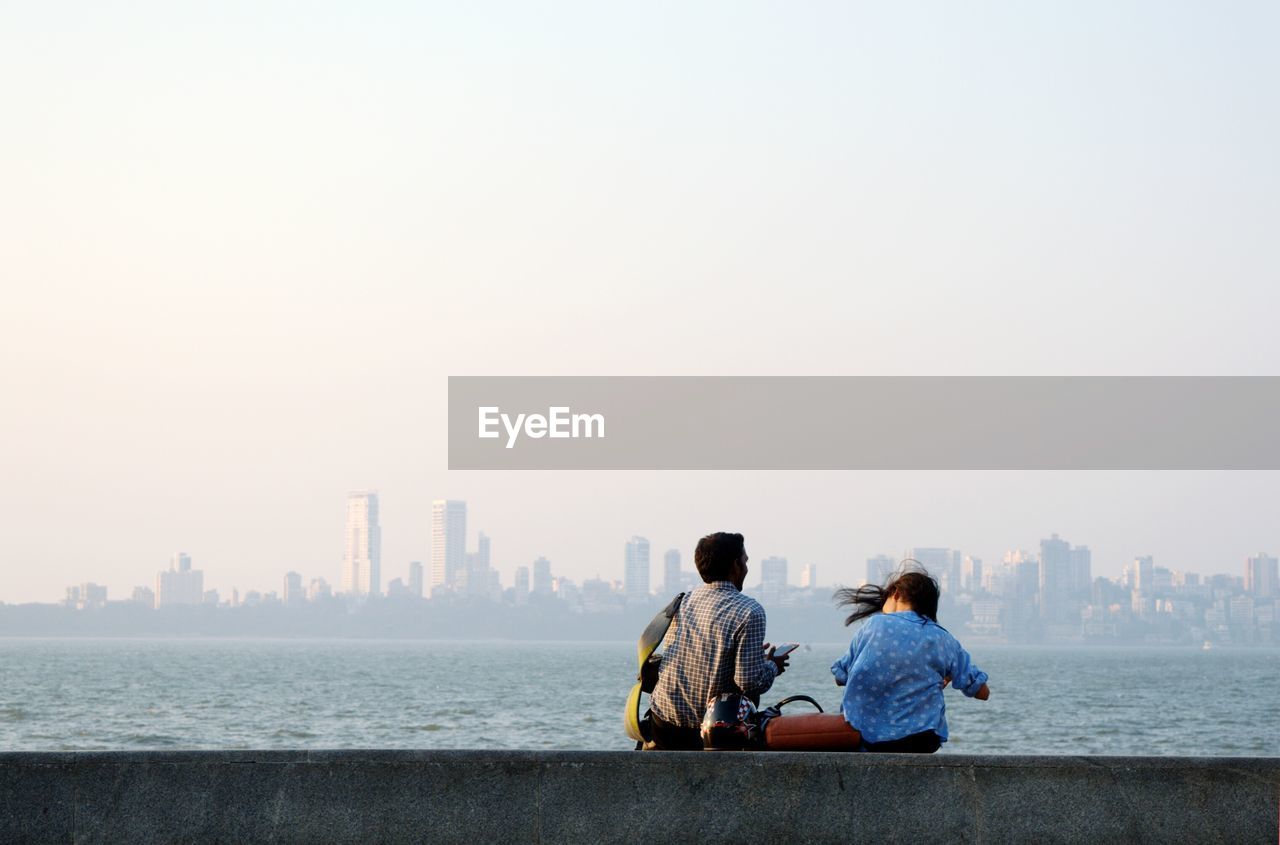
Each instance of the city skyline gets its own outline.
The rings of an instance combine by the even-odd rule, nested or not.
[[[0,615],[7,634],[52,635],[74,631],[103,634],[167,635],[196,632],[213,636],[251,633],[302,636],[355,635],[483,637],[531,625],[543,636],[617,638],[667,601],[666,589],[691,589],[701,582],[695,573],[672,567],[674,555],[668,554],[662,591],[640,594],[647,540],[635,536],[625,543],[621,578],[574,580],[555,573],[545,556],[517,569],[511,587],[503,588],[494,572],[485,577],[482,552],[472,553],[466,574],[454,587],[420,595],[396,577],[384,596],[355,592],[334,595],[319,578],[304,592],[300,572],[285,573],[282,593],[233,592],[225,601],[214,589],[199,593],[200,572],[186,553],[178,553],[158,576],[159,594],[141,586],[126,599],[111,599],[107,588],[89,581],[71,585],[61,605],[8,605]],[[1039,550],[1009,549],[999,563],[988,563],[954,548],[909,547],[900,560],[881,554],[865,560],[866,579],[882,583],[897,571],[930,562],[943,590],[938,616],[954,629],[986,642],[1124,644],[1276,646],[1280,643],[1280,560],[1262,553],[1245,558],[1242,574],[1179,572],[1157,564],[1152,556],[1134,557],[1118,578],[1089,577],[1090,551],[1055,534],[1040,540]],[[766,604],[770,618],[796,635],[832,635],[832,589],[816,583],[814,566],[806,565],[793,585],[786,559],[774,556],[760,562],[760,577],[743,588]],[[179,578],[178,592],[165,578]]]
[[[1159,565],[1151,554],[1132,557],[1115,578],[1093,575],[1091,549],[1054,533],[1039,540],[1037,551],[1010,547],[996,563],[952,547],[909,546],[896,556],[882,553],[866,558],[861,579],[852,567],[828,586],[818,582],[816,564],[805,563],[795,584],[789,559],[773,554],[757,561],[743,588],[773,609],[833,601],[835,588],[885,583],[905,568],[923,567],[938,581],[949,621],[979,637],[1004,642],[1182,643],[1268,645],[1280,643],[1280,560],[1262,552],[1245,556],[1241,574],[1179,570]],[[467,551],[467,501],[438,499],[432,502],[432,563],[439,582],[424,590],[422,563],[410,561],[406,578],[392,577],[384,594],[378,576],[380,528],[377,494],[369,490],[348,493],[342,588],[336,596],[324,578],[316,575],[304,591],[302,573],[286,571],[281,592],[232,589],[227,599],[216,589],[202,590],[204,572],[192,567],[192,555],[179,551],[156,577],[156,590],[135,586],[129,599],[112,601],[108,587],[89,580],[67,586],[62,607],[79,611],[114,609],[136,617],[137,609],[285,607],[296,610],[310,603],[329,615],[337,604],[357,613],[368,604],[403,607],[404,602],[420,602],[419,615],[461,602],[473,604],[479,614],[453,633],[482,631],[481,620],[497,608],[533,605],[562,614],[616,615],[658,607],[677,591],[698,587],[699,575],[683,568],[678,548],[663,553],[661,586],[654,591],[650,540],[635,534],[624,542],[620,562],[599,567],[593,577],[576,580],[556,571],[545,555],[514,569],[509,588],[492,562],[491,536],[477,530],[475,552]],[[436,623],[402,617],[386,631],[437,631]],[[57,619],[27,617],[27,624],[58,627]],[[146,619],[124,622],[147,630]],[[565,631],[581,634],[583,627],[572,623]],[[302,631],[318,617],[309,612]],[[89,624],[111,624],[96,616]],[[288,619],[275,623],[293,631]],[[29,610],[53,605],[25,605]],[[168,616],[161,624],[178,624]]]
[[[421,561],[408,561],[404,578],[394,576],[384,594],[392,595],[398,590],[421,597],[450,593],[497,598],[507,582],[499,568],[491,566],[491,538],[483,531],[476,531],[477,552],[467,552],[467,501],[438,499],[432,502],[431,518],[433,541],[429,556],[441,580],[427,591]],[[1006,572],[1015,574],[1024,563],[1035,567],[1031,582],[1018,587],[1021,605],[1034,603],[1050,624],[1069,624],[1071,616],[1062,600],[1087,597],[1093,583],[1092,554],[1088,546],[1071,544],[1055,532],[1039,541],[1039,554],[1012,547],[1001,558]],[[883,582],[907,560],[924,566],[947,591],[989,589],[998,569],[978,557],[950,547],[908,547],[897,556],[880,553],[866,558],[864,567],[848,566],[851,577],[824,585],[815,581],[816,563],[803,563],[798,584],[811,589]],[[350,597],[381,596],[378,494],[374,491],[354,491],[348,494],[341,594]],[[649,539],[634,534],[625,543],[618,578],[609,578],[607,567],[598,568],[592,578],[615,584],[628,601],[645,601],[655,595],[651,583],[665,591],[674,580],[685,587],[696,574],[682,568],[679,549],[668,549],[663,556],[662,581],[653,579]],[[191,554],[179,552],[171,556],[169,570],[156,573],[155,590],[135,585],[129,595],[159,607],[179,604],[220,603],[218,588],[203,590],[204,570],[193,570]],[[1245,555],[1241,581],[1246,592],[1267,597],[1280,591],[1276,559],[1263,552]],[[756,586],[767,597],[775,597],[792,585],[787,557],[773,555],[758,559],[747,584]],[[552,578],[550,560],[541,555],[531,563],[511,566],[510,584],[534,593],[549,593],[552,581],[575,582],[564,574]],[[1149,594],[1155,568],[1153,555],[1138,555],[1125,562],[1117,581]],[[95,581],[80,581],[65,590],[65,604],[93,607],[106,601],[109,589]],[[332,592],[325,576],[315,573],[306,592],[301,589],[303,575],[291,569],[285,573],[284,597],[314,598]],[[231,604],[239,603],[240,587],[232,585]],[[1191,570],[1158,568],[1175,576]],[[244,592],[273,595],[276,591],[248,590]]]
[[[1052,533],[1089,538],[1093,572],[1114,578],[1134,556],[1150,554],[1179,570],[1233,572],[1242,556],[1280,547],[1272,516],[1279,505],[1269,472],[979,472],[831,473],[699,473],[723,494],[699,507],[666,489],[662,473],[639,473],[629,488],[640,494],[653,486],[642,514],[628,514],[628,503],[590,495],[590,474],[563,473],[583,481],[582,494],[546,501],[531,492],[548,473],[510,473],[500,495],[479,495],[487,534],[503,538],[492,567],[508,585],[514,568],[544,554],[576,580],[591,577],[612,559],[609,546],[632,534],[652,537],[654,550],[675,548],[690,562],[697,538],[713,530],[741,531],[754,560],[781,553],[800,567],[812,563],[829,578],[871,555],[902,550],[921,532],[919,513],[931,513],[925,534],[936,544],[948,544],[985,561],[999,560],[1007,550],[1032,546]],[[342,590],[344,532],[333,511],[339,496],[325,495],[323,520],[288,521],[272,532],[273,542],[294,551],[268,558],[262,545],[237,542],[217,517],[205,526],[206,510],[173,511],[125,548],[95,544],[91,551],[41,566],[0,566],[0,602],[41,602],[62,594],[66,585],[84,581],[89,570],[118,596],[145,582],[138,575],[140,559],[165,560],[175,548],[193,550],[211,573],[209,586],[226,594],[234,587],[264,591],[277,588],[280,571],[295,570],[320,577]],[[391,578],[405,578],[409,561],[432,562],[433,499],[414,491],[405,498],[389,496],[382,485],[379,506],[383,590]],[[768,519],[753,522],[734,514],[759,512],[756,493],[782,490],[797,504],[784,520],[773,508]],[[803,480],[813,476],[829,487],[833,479],[849,479],[849,494],[843,499],[816,495]],[[241,514],[251,522],[270,511],[248,507]],[[474,548],[477,536],[470,532],[463,545]],[[661,571],[654,571],[650,584],[662,583]],[[466,569],[468,549],[463,547],[461,566]],[[1087,478],[1084,491],[1071,487]],[[467,478],[485,473],[454,473]]]

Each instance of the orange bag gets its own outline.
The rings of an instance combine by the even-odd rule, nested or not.
[[[770,719],[765,725],[765,740],[767,749],[771,751],[857,751],[861,743],[860,733],[846,722],[841,713],[806,713],[793,715],[782,715]]]

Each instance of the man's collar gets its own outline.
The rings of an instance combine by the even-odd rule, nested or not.
[[[705,586],[711,589],[722,590],[730,590],[738,592],[737,588],[730,580],[719,580],[712,582],[706,583]]]

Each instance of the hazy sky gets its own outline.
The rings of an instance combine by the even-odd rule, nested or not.
[[[10,3],[0,10],[0,391],[0,601],[57,600],[67,584],[98,580],[118,599],[185,549],[213,588],[278,589],[286,569],[339,581],[345,492],[368,486],[382,491],[385,581],[429,555],[430,499],[467,498],[472,528],[488,531],[502,575],[544,553],[559,574],[620,577],[623,543],[634,532],[687,552],[707,530],[743,530],[756,561],[770,553],[821,566],[823,581],[860,576],[864,557],[913,545],[951,545],[990,559],[1053,532],[1094,548],[1095,572],[1113,574],[1136,553],[1173,568],[1239,572],[1246,553],[1280,549],[1278,473],[448,473],[445,468],[445,378],[451,374],[1279,374],[1277,225],[1280,221],[1280,5],[1110,1],[1067,3],[380,3]]]

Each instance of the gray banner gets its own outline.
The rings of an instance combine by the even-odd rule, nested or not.
[[[1225,469],[1280,469],[1280,377],[449,377],[449,469]]]

